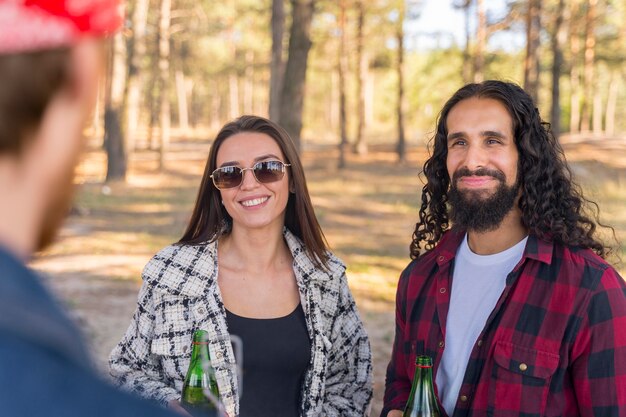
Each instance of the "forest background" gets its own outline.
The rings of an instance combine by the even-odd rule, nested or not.
[[[79,168],[77,199],[58,243],[34,259],[32,265],[44,273],[86,332],[98,363],[106,374],[106,356],[125,330],[133,310],[143,265],[157,250],[179,238],[188,220],[212,137],[224,123],[242,114],[266,115],[284,126],[295,140],[302,155],[315,207],[332,249],[347,262],[349,282],[371,338],[374,353],[375,397],[372,416],[380,411],[385,369],[392,343],[395,283],[408,260],[408,247],[419,207],[420,171],[440,107],[464,83],[495,78],[519,83],[536,99],[542,115],[562,143],[576,179],[587,195],[599,203],[601,220],[615,228],[616,242],[610,229],[599,231],[617,248],[610,260],[624,274],[624,246],[619,245],[626,235],[626,95],[624,91],[626,51],[626,2],[622,0],[406,0],[130,0],[126,5],[125,28],[111,41],[107,75],[88,134],[88,153]]]

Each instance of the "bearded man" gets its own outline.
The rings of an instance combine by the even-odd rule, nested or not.
[[[626,416],[626,285],[616,271],[604,259],[611,249],[596,236],[597,216],[587,210],[596,205],[584,198],[568,167],[562,149],[541,118],[531,97],[515,84],[497,81],[465,85],[448,100],[440,114],[431,157],[424,163],[425,184],[422,191],[422,204],[411,244],[411,262],[399,278],[396,306],[396,331],[391,360],[387,370],[383,417],[401,416],[410,392],[416,354],[434,357],[434,373],[441,414],[454,417],[481,416],[525,417],[536,416]]]
[[[0,338],[0,415],[8,417],[91,417],[172,416],[166,410],[117,390],[102,379],[93,369],[81,336],[33,271],[25,265],[33,253],[50,243],[69,208],[74,171],[82,149],[82,131],[93,110],[104,56],[102,38],[118,28],[121,21],[118,2],[114,0],[0,0],[0,196]]]

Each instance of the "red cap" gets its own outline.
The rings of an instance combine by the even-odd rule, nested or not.
[[[105,36],[117,30],[122,21],[122,12],[119,0],[0,0],[0,54],[26,52],[72,45],[85,36],[92,36],[96,37]]]

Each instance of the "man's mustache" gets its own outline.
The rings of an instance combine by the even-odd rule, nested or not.
[[[471,171],[465,167],[463,168],[459,168],[453,175],[453,182],[457,181],[461,178],[467,176],[490,176],[504,182],[506,178],[503,172],[499,170],[483,168],[476,169],[478,170]]]

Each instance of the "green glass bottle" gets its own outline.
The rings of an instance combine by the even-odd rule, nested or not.
[[[416,359],[416,367],[411,390],[408,401],[404,410],[403,417],[439,417],[440,415],[434,389],[432,373],[432,359],[428,356],[418,356]]]
[[[182,406],[191,414],[195,417],[215,417],[218,415],[216,406],[208,399],[204,392],[207,387],[214,396],[219,399],[219,393],[214,371],[210,364],[210,357],[207,339],[207,332],[203,330],[197,330],[194,334],[190,364],[185,379],[182,391],[181,402]]]

